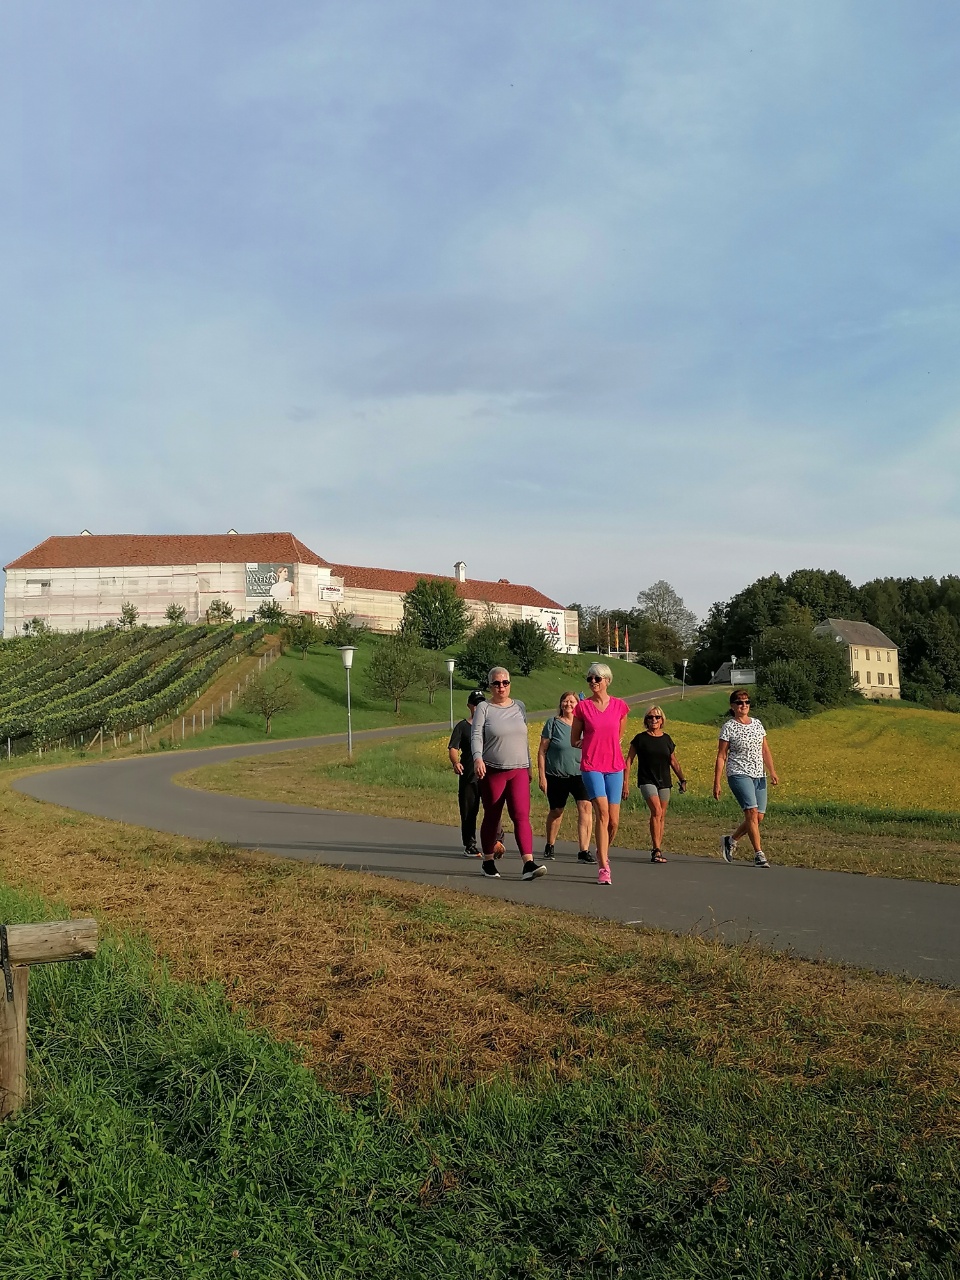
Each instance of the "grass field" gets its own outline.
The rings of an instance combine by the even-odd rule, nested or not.
[[[770,733],[770,743],[782,782],[772,793],[764,840],[769,857],[785,864],[960,884],[960,718],[945,713],[867,705],[830,712]],[[280,801],[457,824],[455,788],[445,755],[446,735],[424,739],[360,744],[353,764],[347,764],[342,749],[326,748],[231,762],[188,774],[190,785]],[[726,703],[727,693],[666,705],[667,726],[691,785],[690,793],[672,799],[667,832],[667,850],[715,856],[719,834],[733,826],[738,811],[727,793],[718,806],[711,794],[716,742],[716,725],[679,720],[679,714],[709,715],[713,703]],[[635,790],[623,808],[618,844],[628,848],[649,848],[646,811]],[[547,806],[534,789],[534,830],[542,831]],[[540,725],[531,725],[531,749],[535,752]]]
[[[0,919],[92,912],[117,932],[94,963],[35,970],[31,1000],[31,1107],[0,1130],[0,1274],[7,1280],[50,1278],[321,1280],[419,1278],[560,1280],[573,1275],[678,1280],[911,1276],[945,1280],[955,1273],[960,1188],[960,1008],[954,995],[925,986],[693,938],[680,938],[325,868],[262,858],[58,810],[14,793],[0,780],[0,883]],[[153,961],[150,941],[162,951],[168,973]]]
[[[345,676],[338,650],[321,646],[303,659],[297,654],[288,654],[278,661],[297,676],[303,689],[300,708],[275,716],[271,737],[288,738],[346,732]],[[352,721],[355,730],[413,723],[446,722],[449,716],[449,691],[446,684],[437,693],[432,706],[425,691],[415,690],[415,696],[402,704],[400,716],[395,715],[392,703],[366,696],[365,677],[375,643],[366,637],[356,651],[351,678]],[[562,691],[583,685],[582,677],[594,655],[581,655],[573,662],[579,677],[552,665],[527,677],[514,674],[513,694],[532,710],[555,706]],[[187,737],[187,746],[209,746],[263,740],[263,721],[234,708],[203,733]],[[634,663],[610,660],[617,692],[623,697],[666,685],[665,679]],[[466,695],[474,687],[454,672],[455,715],[459,720],[465,712]]]

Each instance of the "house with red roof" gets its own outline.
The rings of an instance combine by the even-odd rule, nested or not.
[[[393,632],[402,619],[402,596],[421,578],[437,579],[448,575],[346,565],[326,561],[289,532],[182,535],[99,535],[85,530],[77,536],[52,536],[5,566],[4,637],[18,635],[24,623],[38,616],[56,631],[96,628],[117,619],[126,601],[137,607],[141,624],[163,625],[169,604],[182,606],[188,621],[202,619],[214,599],[231,603],[236,618],[249,617],[264,601],[275,600],[289,613],[310,614],[323,621],[339,605],[376,632]],[[492,611],[506,620],[534,619],[553,637],[561,651],[578,652],[578,615],[535,588],[500,579],[495,582],[467,578],[465,562],[458,560],[450,579],[477,619]]]

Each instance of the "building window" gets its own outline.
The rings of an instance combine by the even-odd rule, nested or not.
[[[891,651],[887,651],[887,663],[891,662],[892,658],[892,654]]]
[[[860,678],[859,671],[854,671],[853,676],[855,683],[859,684]]]
[[[33,597],[49,594],[51,584],[49,580],[26,580],[24,596]]]
[[[878,673],[878,683],[881,687],[885,684],[884,673],[880,672],[882,673]]]
[[[859,658],[859,652],[857,648],[853,648],[853,658],[856,660],[860,659]]]

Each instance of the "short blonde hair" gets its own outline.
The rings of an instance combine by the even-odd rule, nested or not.
[[[661,724],[666,724],[666,717],[661,706],[656,705],[652,705],[645,710],[643,718],[645,723],[649,716],[658,714],[661,718]]]
[[[590,666],[585,676],[597,675],[606,679],[608,683],[612,682],[613,676],[611,668],[606,664],[594,662]]]
[[[488,671],[487,681],[489,688],[495,676],[503,675],[509,678],[511,673],[505,668],[501,666],[495,666]]]

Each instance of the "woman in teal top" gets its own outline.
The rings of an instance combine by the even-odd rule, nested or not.
[[[569,690],[561,696],[557,714],[549,719],[543,727],[538,755],[539,788],[547,797],[549,808],[546,825],[545,858],[554,859],[554,845],[560,830],[567,799],[572,796],[577,806],[579,848],[578,861],[594,864],[595,860],[590,851],[593,818],[592,805],[587,796],[580,773],[580,749],[572,747],[570,737],[574,711],[578,702],[577,694]]]

